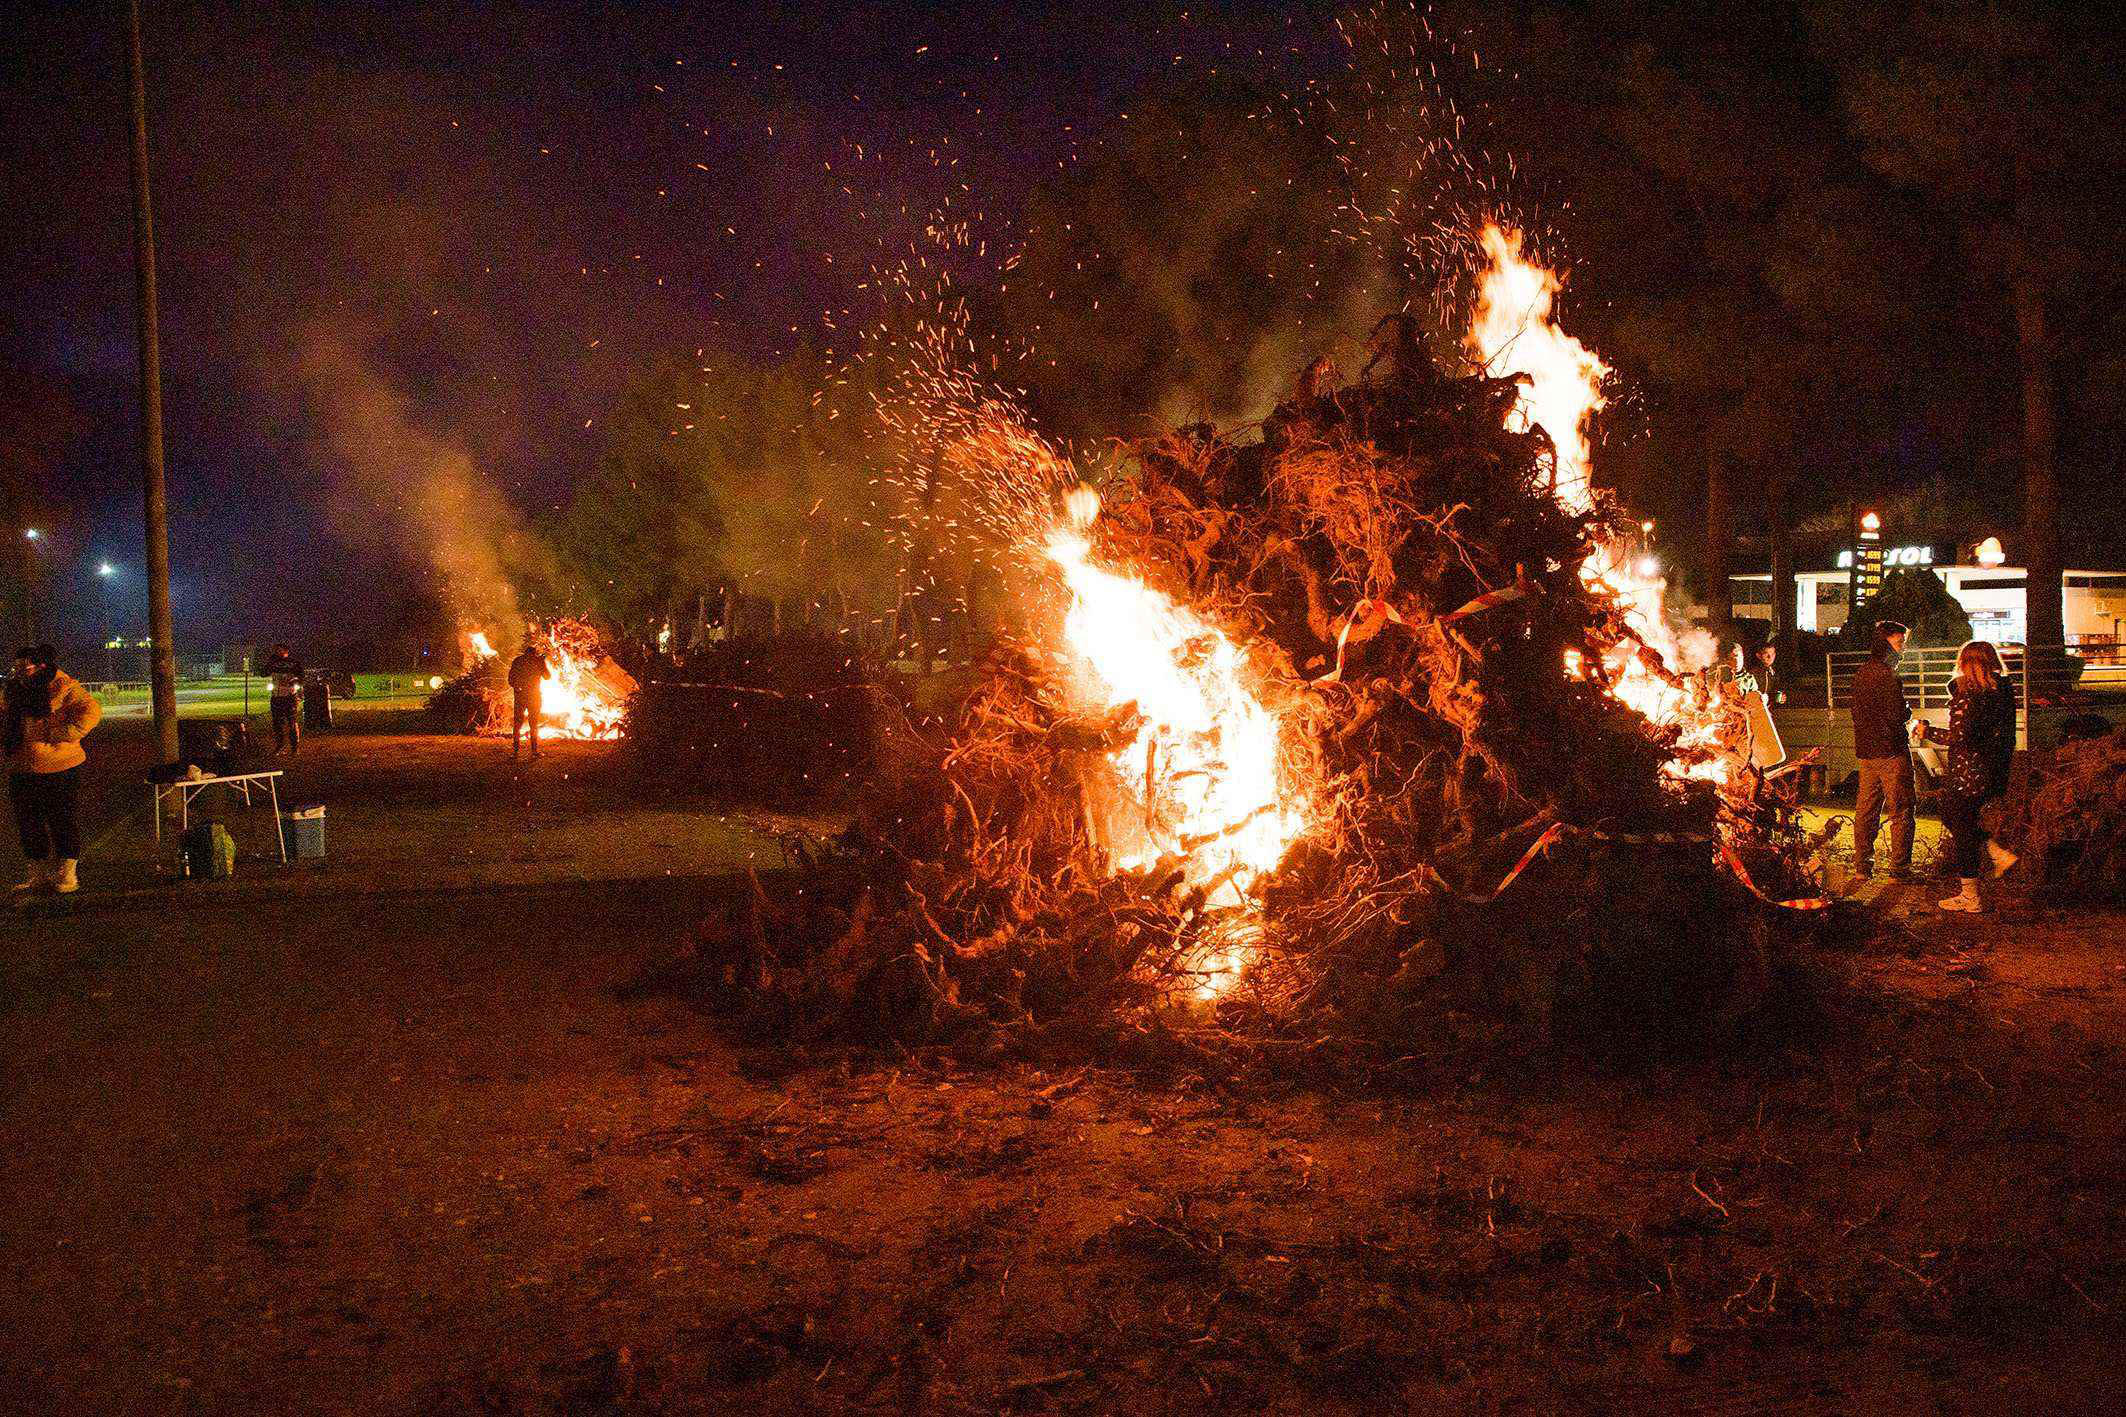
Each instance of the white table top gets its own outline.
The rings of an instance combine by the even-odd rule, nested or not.
[[[230,783],[283,776],[284,770],[273,769],[241,773],[205,776],[196,778],[186,777],[154,785],[161,788],[178,787],[200,787],[223,783]]]

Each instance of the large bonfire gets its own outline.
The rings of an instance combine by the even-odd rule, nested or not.
[[[981,1048],[1192,1037],[1291,1049],[1419,1051],[1455,1020],[1622,1044],[1719,1028],[1766,999],[1774,946],[1808,916],[1791,804],[1752,760],[1743,713],[1726,686],[1681,671],[1654,583],[1630,576],[1621,511],[1590,488],[1585,422],[1599,403],[1602,364],[1551,322],[1555,277],[1524,260],[1517,235],[1494,227],[1467,375],[1444,374],[1405,325],[1352,384],[1317,363],[1249,441],[1193,426],[1136,446],[1131,474],[1096,496],[1024,428],[970,429],[968,439],[1019,460],[1008,481],[1056,488],[1053,512],[1024,548],[1054,589],[1053,610],[995,651],[952,728],[790,892],[755,891],[746,909],[705,929],[695,957],[718,1001],[770,1036],[974,1043]]]

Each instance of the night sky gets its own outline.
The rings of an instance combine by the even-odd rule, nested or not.
[[[301,333],[327,327],[409,406],[411,421],[463,448],[511,501],[529,512],[554,502],[596,457],[596,420],[631,367],[707,339],[765,353],[821,328],[822,312],[847,306],[855,274],[893,212],[878,193],[903,182],[915,207],[943,191],[930,152],[953,144],[1001,230],[1021,193],[1163,63],[1277,35],[1285,22],[1240,8],[1210,26],[1162,8],[1118,5],[1043,19],[994,5],[805,7],[778,14],[758,5],[184,7],[149,3],[146,19],[177,615],[183,645],[362,627],[394,612],[417,565],[317,438],[322,390],[298,373]],[[49,530],[44,596],[62,631],[85,637],[102,616],[95,562],[117,563],[120,603],[144,620],[135,427],[135,349],[122,9],[58,4],[22,14],[6,56],[5,267],[0,269],[0,352],[14,380],[62,392],[81,422],[33,516]]]
[[[179,645],[188,650],[283,636],[310,643],[408,624],[438,597],[378,425],[462,460],[470,476],[524,517],[553,510],[598,464],[605,417],[628,380],[661,358],[706,344],[767,356],[803,340],[835,347],[863,320],[866,266],[908,246],[923,213],[949,194],[999,244],[1014,240],[1036,186],[1078,161],[1157,86],[1242,66],[1296,87],[1345,63],[1329,5],[890,6],[148,6],[146,19]],[[1703,204],[1707,168],[1730,167],[1741,189],[1783,177],[1758,140],[1796,135],[1827,172],[1821,228],[1789,224],[1799,262],[1767,269],[1803,309],[1817,280],[1833,322],[1846,315],[1839,260],[1867,276],[1865,298],[1896,306],[1902,349],[1863,347],[1820,367],[1827,421],[1791,433],[1805,488],[1954,481],[2005,528],[2016,513],[2016,397],[2005,303],[1969,272],[1970,242],[1860,162],[1800,8],[1613,4],[1442,7],[1490,27],[1493,63],[1463,69],[1464,103],[1504,112],[1486,170],[1573,269],[1566,321],[1622,366],[1596,465],[1642,509],[1681,526],[1701,503],[1705,411],[1665,402],[1644,331],[1672,318],[1723,360],[1718,327],[1692,328],[1706,296],[1720,296],[1720,245],[1766,239]],[[77,642],[93,639],[114,590],[129,629],[144,621],[134,394],[136,377],[122,9],[41,4],[16,18],[4,78],[0,372],[18,406],[71,410],[43,498],[19,514],[48,529],[42,581],[49,623]],[[2118,475],[2113,427],[2126,407],[2112,262],[2093,259],[2062,290],[2062,367],[2069,492]],[[1670,147],[1590,117],[1644,53],[1701,90],[1700,109],[1649,109],[1683,136]],[[1903,362],[1894,391],[1873,361]]]

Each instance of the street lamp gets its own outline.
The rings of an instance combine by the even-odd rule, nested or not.
[[[24,622],[27,641],[33,644],[38,640],[36,614],[36,587],[37,563],[34,551],[44,535],[39,528],[32,526],[23,530],[23,568]]]
[[[106,681],[116,682],[115,665],[116,630],[111,623],[114,619],[112,600],[112,591],[119,568],[108,560],[100,560],[96,572],[105,587],[104,602],[106,625],[104,640],[106,652]]]

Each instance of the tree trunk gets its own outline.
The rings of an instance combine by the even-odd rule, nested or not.
[[[2027,572],[2025,640],[2030,647],[2057,646],[2064,641],[2061,555],[2058,541],[2054,395],[2044,294],[2037,277],[2026,269],[2017,273],[2012,282],[2022,380],[2023,416],[2022,460],[2024,477],[2023,562]]]
[[[1771,640],[1777,647],[1779,662],[1791,667],[1796,664],[1795,634],[1797,626],[1796,600],[1797,590],[1791,523],[1788,501],[1791,472],[1789,465],[1783,459],[1775,461],[1765,480],[1765,510],[1771,560],[1772,609]]]
[[[1732,582],[1733,526],[1727,479],[1727,454],[1709,437],[1706,458],[1706,544],[1704,565],[1710,628],[1723,650],[1734,639]]]

